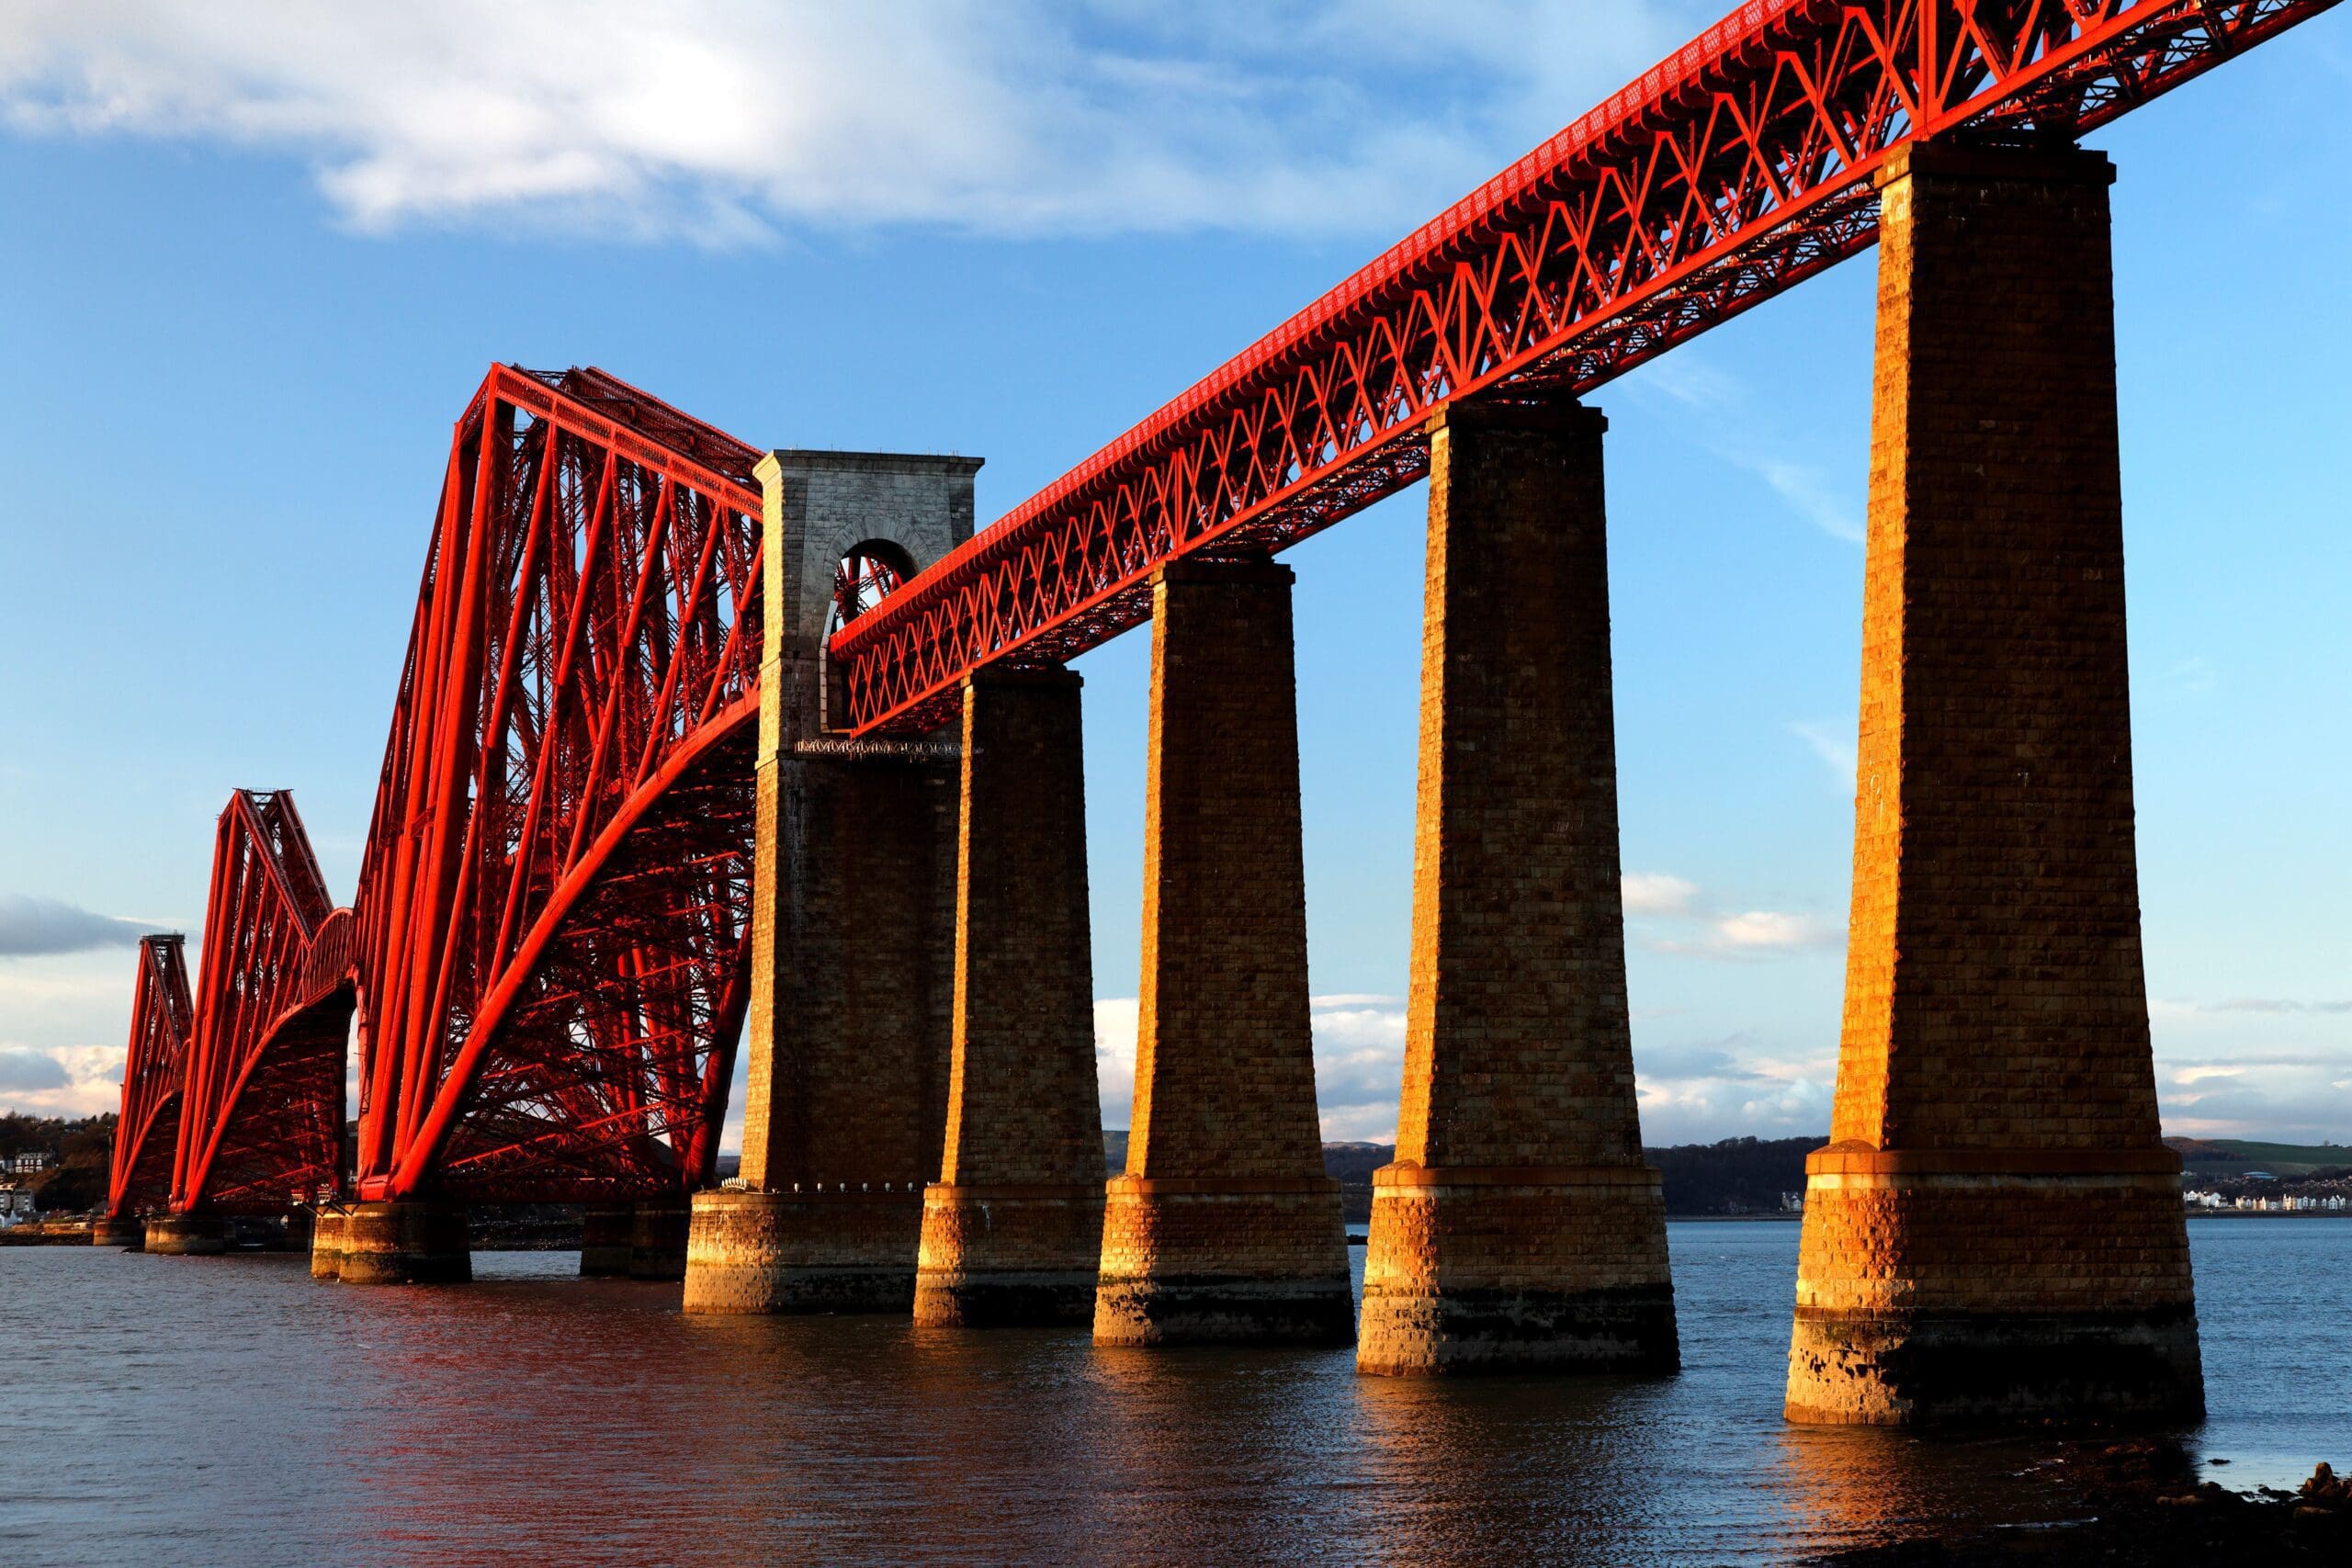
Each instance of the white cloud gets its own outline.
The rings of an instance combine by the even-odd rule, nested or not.
[[[1855,794],[1858,767],[1858,720],[1850,719],[1840,722],[1802,721],[1790,725],[1791,731],[1801,739],[1831,773],[1849,799]]]
[[[1690,912],[1700,893],[1696,885],[1681,878],[1661,873],[1627,873],[1622,878],[1623,907],[1626,916],[1679,916]]]
[[[1808,914],[1776,911],[1749,911],[1721,918],[1713,923],[1713,932],[1727,948],[1747,951],[1791,951],[1836,945],[1842,935],[1826,922]]]
[[[82,1117],[119,1109],[120,1081],[127,1050],[123,1047],[90,1045],[46,1047],[0,1045],[0,1111],[48,1116]]]
[[[1637,1093],[1645,1144],[1655,1145],[1712,1141],[1734,1134],[1764,1138],[1821,1135],[1828,1129],[1836,1064],[1835,1052],[1803,1059],[1781,1059],[1758,1050],[1741,1035],[1718,1042],[1635,1048]]]
[[[135,944],[145,928],[137,922],[91,912],[68,902],[0,891],[0,956],[46,956]]]
[[[302,160],[339,214],[362,230],[512,214],[594,231],[730,243],[798,225],[936,224],[979,232],[1084,232],[1217,227],[1275,231],[1374,233],[1408,228],[1557,129],[1714,18],[1700,0],[1212,0],[1174,10],[1133,0],[902,0],[877,6],[821,1],[404,0],[400,5],[309,6],[254,0],[16,0],[0,13],[0,116],[24,132],[195,139]]]
[[[1139,998],[1099,998],[1093,1003],[1099,1092],[1104,1126],[1116,1128],[1131,1126],[1139,1012]]]

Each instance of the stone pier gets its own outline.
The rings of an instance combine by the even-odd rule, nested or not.
[[[1614,752],[1600,414],[1565,399],[1544,407],[1450,408],[1432,421],[1413,930],[1405,1072],[1396,1163],[1375,1173],[1358,1367],[1382,1375],[1500,1371],[1672,1371],[1679,1356],[1658,1175],[1642,1161],[1627,1011]]]
[[[91,1237],[93,1246],[143,1249],[146,1224],[133,1216],[115,1215],[103,1215],[92,1224]]]
[[[185,1213],[155,1215],[145,1223],[143,1250],[152,1254],[173,1256],[204,1256],[222,1254],[227,1249],[228,1227],[225,1218],[213,1214]]]
[[[742,1170],[728,1188],[693,1197],[683,1299],[687,1313],[908,1312],[912,1304],[925,1184],[940,1171],[950,1057],[956,903],[956,744],[948,741],[858,741],[828,736],[825,649],[838,565],[849,555],[894,558],[905,571],[920,570],[971,535],[974,457],[778,450],[763,458],[764,643],[761,692],[752,984],[745,1037],[748,1075]]]
[[[972,1326],[1091,1321],[1102,1226],[1104,1168],[1093,1029],[1080,677],[1054,671],[980,671],[965,682],[952,1066],[943,1167],[925,1196],[914,1311],[919,1325]]]
[[[1323,1175],[1309,1023],[1290,570],[1260,560],[1172,562],[1155,574],[1140,1012],[1136,1089],[1126,1173],[1109,1181],[1093,1333],[1098,1344],[1136,1345],[1221,1340],[1287,1340],[1339,1345],[1353,1339],[1351,1291],[1337,1184]]]
[[[690,1213],[688,1197],[682,1195],[628,1203],[586,1205],[583,1210],[580,1273],[582,1278],[631,1278],[642,1280],[683,1280],[686,1265]]]
[[[311,1275],[356,1285],[466,1282],[471,1279],[467,1206],[460,1201],[417,1199],[356,1203],[338,1216],[322,1214],[313,1232]]]
[[[691,1211],[688,1196],[682,1194],[642,1200],[632,1206],[626,1271],[630,1278],[642,1280],[675,1281],[684,1280],[688,1250]]]
[[[813,741],[760,769],[761,818],[749,1077],[741,1190],[695,1195],[684,1306],[687,1312],[908,1312],[912,1305],[925,1181],[940,1168],[951,1043],[956,775],[952,745]]]
[[[635,1222],[635,1205],[625,1203],[585,1204],[582,1214],[582,1233],[579,1273],[583,1278],[627,1278],[629,1272],[630,1248]]]
[[[1810,1158],[1786,1409],[1795,1422],[1917,1424],[1986,1418],[2193,1417],[2202,1410],[2201,1374],[2177,1157],[2160,1143],[2143,978],[2136,876],[2106,158],[2082,151],[1921,146],[1899,153],[1884,171],[1851,932],[1831,1144]]]
[[[336,1208],[322,1208],[315,1216],[311,1235],[311,1272],[312,1279],[331,1281],[339,1280],[347,1211]]]

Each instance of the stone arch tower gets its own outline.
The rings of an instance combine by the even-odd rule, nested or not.
[[[778,743],[818,736],[827,728],[823,649],[831,609],[835,569],[845,555],[863,543],[882,540],[903,550],[916,570],[923,570],[971,536],[974,527],[974,478],[984,459],[966,457],[785,449],[771,451],[755,468],[764,497],[766,638],[763,688],[778,698],[763,705],[763,725],[774,710],[781,728],[763,736],[762,755],[771,756]]]

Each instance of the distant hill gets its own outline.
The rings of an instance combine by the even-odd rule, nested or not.
[[[1713,1144],[1648,1148],[1644,1156],[1662,1172],[1668,1213],[1677,1215],[1762,1213],[1781,1212],[1781,1194],[1804,1189],[1804,1156],[1828,1140],[1825,1135],[1767,1141],[1744,1136]],[[1357,1142],[1323,1145],[1326,1172],[1340,1182],[1344,1215],[1358,1224],[1369,1219],[1373,1172],[1395,1158],[1394,1145]],[[1125,1129],[1106,1131],[1103,1135],[1107,1168],[1114,1175],[1125,1168],[1128,1134]]]
[[[2229,1175],[2259,1168],[2280,1177],[2304,1176],[2324,1170],[2352,1168],[2352,1147],[2338,1145],[2303,1145],[2245,1140],[2172,1137],[2164,1141],[2181,1155],[2188,1170],[2205,1175]]]

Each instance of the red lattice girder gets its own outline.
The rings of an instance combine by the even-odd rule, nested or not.
[[[962,677],[983,663],[1063,661],[1147,617],[1148,573],[1176,555],[1278,550],[1422,477],[1427,415],[1445,400],[1548,389],[1584,392],[1873,243],[1878,222],[1871,175],[1904,142],[1933,137],[2074,138],[2331,6],[2331,0],[1760,0],[1745,6],[1493,179],[842,631],[831,642],[857,732],[923,733],[950,717]]]
[[[193,1007],[184,958],[184,938],[176,933],[141,937],[120,1110],[110,1169],[107,1215],[120,1219],[165,1209],[171,1195],[187,1055],[193,1030]]]
[[[605,1200],[692,1189],[708,1179],[748,990],[753,742],[761,645],[760,501],[751,471],[757,452],[595,369],[543,374],[494,367],[458,427],[379,784],[359,893],[365,996],[357,1167],[361,1197],[393,1198],[427,1190],[481,1198]]]
[[[241,791],[232,796],[218,828],[192,1036],[184,1066],[171,1206],[176,1212],[279,1213],[339,1174],[345,1042],[353,1006],[354,923],[350,910],[334,908],[289,794]]]

